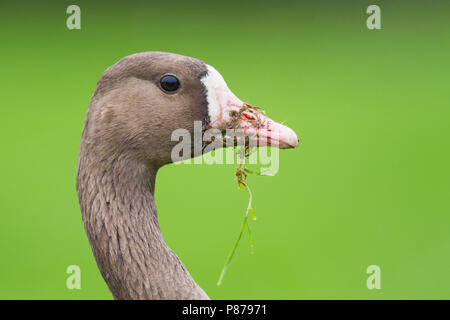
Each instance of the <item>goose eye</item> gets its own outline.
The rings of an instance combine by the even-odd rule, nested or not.
[[[160,81],[161,88],[166,92],[168,93],[172,93],[176,91],[180,86],[180,82],[179,81],[175,76],[171,75],[167,75],[163,77],[162,77]]]

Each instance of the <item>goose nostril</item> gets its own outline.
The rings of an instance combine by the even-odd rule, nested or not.
[[[252,115],[248,113],[244,112],[241,114],[248,119],[251,120],[257,119]]]

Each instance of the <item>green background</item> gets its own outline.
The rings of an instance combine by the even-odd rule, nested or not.
[[[169,165],[158,173],[156,199],[162,231],[169,246],[176,252],[201,287],[214,299],[387,299],[450,298],[450,206],[449,199],[450,157],[449,146],[450,5],[448,1],[354,1],[225,1],[221,2],[133,1],[114,2],[72,1],[4,3],[0,5],[1,74],[0,78],[1,146],[0,171],[0,299],[108,299],[112,298],[98,270],[83,228],[75,187],[76,165],[81,131],[89,101],[101,72],[124,56],[141,51],[169,51],[199,58],[218,68],[235,94],[245,101],[265,108],[271,118],[285,121],[302,139],[299,149],[280,151],[280,170],[275,177],[248,177],[254,193],[254,207],[259,220],[251,223],[255,244],[255,254],[249,254],[247,239],[242,242],[221,287],[215,285],[224,261],[239,231],[248,195],[236,188],[233,165]],[[382,30],[366,29],[366,8],[371,4],[381,5]],[[66,7],[74,3],[81,7],[81,30],[66,29]],[[81,266],[81,290],[66,289],[66,267],[73,264]],[[381,290],[366,289],[366,268],[373,263],[381,268]]]

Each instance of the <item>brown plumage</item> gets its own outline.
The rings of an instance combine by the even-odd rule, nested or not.
[[[171,134],[175,129],[184,128],[193,134],[194,121],[202,121],[204,129],[211,127],[207,86],[201,81],[208,73],[208,65],[199,60],[174,54],[157,52],[148,52],[127,56],[105,71],[99,81],[90,104],[82,134],[77,171],[77,189],[85,228],[98,266],[115,299],[209,299],[204,291],[198,286],[177,256],[166,244],[160,231],[154,199],[155,177],[160,167],[171,162],[171,150],[178,142],[171,141]],[[169,94],[160,88],[160,79],[167,74],[175,75],[182,85],[176,93]]]

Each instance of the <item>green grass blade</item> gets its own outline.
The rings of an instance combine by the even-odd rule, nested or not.
[[[269,168],[261,168],[260,173],[261,176],[276,176],[272,173],[270,173],[271,169]]]
[[[251,215],[253,220],[256,220],[256,216],[254,211],[253,208],[249,208],[251,209],[249,211]]]
[[[254,251],[254,247],[252,235],[248,222],[247,224],[247,227],[249,239],[250,245],[250,252],[252,255]]]
[[[233,247],[228,256],[225,264],[221,272],[217,285],[220,286],[228,268],[231,261],[235,253],[241,238],[245,230],[245,228],[247,224],[247,217],[244,217],[244,220],[242,225],[241,230],[237,239]]]
[[[239,235],[226,260],[226,262],[222,270],[218,280],[217,285],[220,286],[227,271],[241,239],[246,227],[248,228],[251,245],[251,249],[253,252],[253,243],[251,235],[251,232],[248,227],[248,215],[251,209],[253,213],[254,216],[254,212],[252,208],[252,194],[251,190],[248,186],[247,184],[243,184],[243,185],[247,190],[249,194],[249,200],[246,212],[244,216],[244,221],[243,221]]]

